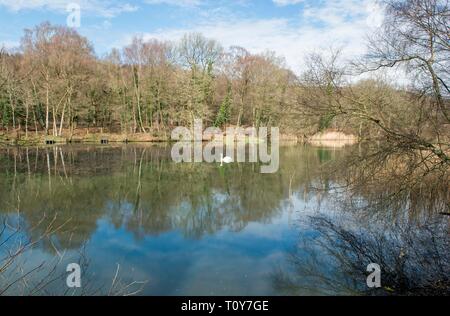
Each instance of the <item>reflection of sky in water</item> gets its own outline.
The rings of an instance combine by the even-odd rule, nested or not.
[[[91,258],[92,269],[99,272],[99,276],[106,284],[110,279],[118,263],[123,267],[124,279],[149,281],[143,294],[156,295],[276,295],[271,278],[275,268],[286,268],[286,254],[297,244],[299,236],[315,234],[306,227],[299,228],[299,219],[314,213],[314,208],[295,195],[278,216],[271,219],[269,223],[250,223],[242,230],[237,232],[224,228],[212,234],[205,235],[199,239],[186,238],[181,231],[176,230],[155,236],[148,236],[138,239],[123,227],[115,228],[106,217],[98,221],[98,227],[89,242],[87,255]],[[218,195],[217,200],[222,199]]]
[[[294,196],[288,206],[277,216],[271,219],[269,223],[250,222],[244,229],[237,232],[224,228],[216,232],[197,239],[186,237],[179,229],[153,236],[138,237],[135,233],[127,230],[124,225],[118,228],[113,225],[107,215],[97,221],[97,227],[88,241],[84,254],[89,259],[88,274],[90,279],[94,279],[96,285],[108,288],[119,264],[121,281],[125,284],[135,281],[148,281],[142,294],[153,295],[276,295],[272,285],[271,277],[275,269],[279,268],[283,269],[286,263],[286,253],[294,247],[300,236],[296,218],[307,215],[305,211],[306,203]],[[21,262],[26,270],[30,270],[43,262],[52,262],[54,256],[38,247],[24,257]],[[60,270],[70,262],[77,261],[78,250],[65,251]],[[64,286],[62,278],[50,286],[50,290],[57,291]],[[303,226],[300,234],[312,234]],[[131,205],[121,205],[125,214]],[[44,271],[36,276],[45,276]],[[292,211],[295,209],[304,211]]]
[[[146,287],[145,294],[166,295],[224,295],[228,294],[255,295],[272,294],[270,276],[275,266],[283,264],[284,258],[284,252],[294,245],[297,238],[297,232],[288,223],[289,214],[285,212],[278,218],[273,219],[270,224],[251,223],[239,232],[235,232],[223,229],[212,235],[206,235],[199,239],[185,238],[181,231],[173,231],[154,237],[145,237],[139,240],[131,233],[122,228],[117,229],[106,219],[98,220],[98,228],[91,238],[88,247],[88,256],[92,258],[93,269],[98,270],[93,266],[104,267],[99,270],[105,280],[109,279],[117,263],[133,272],[134,279],[145,280],[149,282]]]

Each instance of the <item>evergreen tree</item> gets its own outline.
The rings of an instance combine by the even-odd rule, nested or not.
[[[229,123],[231,116],[232,96],[232,92],[231,85],[228,85],[227,92],[227,93],[221,105],[215,121],[215,127],[220,127],[228,123]]]

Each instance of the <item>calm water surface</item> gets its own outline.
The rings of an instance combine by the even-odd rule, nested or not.
[[[18,234],[23,240],[38,239],[50,225],[55,232],[50,238],[43,238],[15,264],[31,269],[42,263],[50,265],[59,259],[61,263],[57,268],[63,274],[67,263],[83,261],[83,284],[86,294],[94,294],[97,288],[109,292],[119,266],[116,281],[112,287],[118,288],[134,281],[146,281],[140,294],[149,295],[276,295],[289,294],[289,287],[279,287],[279,272],[293,271],[291,255],[302,241],[318,233],[303,220],[319,212],[337,215],[328,187],[332,184],[320,169],[345,154],[346,149],[329,149],[299,146],[283,146],[280,151],[280,171],[275,174],[261,175],[257,164],[232,164],[221,168],[216,164],[175,164],[170,160],[170,146],[132,145],[102,147],[98,146],[69,146],[42,148],[2,149],[0,153],[0,216],[21,225],[22,229]],[[60,294],[66,290],[60,279],[47,284],[48,292]],[[42,269],[28,279],[35,284],[49,271]],[[25,285],[12,286],[6,294],[19,294]],[[299,291],[294,294],[311,294],[310,290]],[[3,236],[4,246],[13,243]],[[324,265],[321,270],[327,271],[328,267]]]

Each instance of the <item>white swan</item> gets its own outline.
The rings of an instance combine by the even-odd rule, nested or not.
[[[233,162],[233,159],[232,158],[227,156],[228,157],[224,157],[222,153],[221,156],[221,165],[219,166],[223,166],[224,163],[229,164]]]

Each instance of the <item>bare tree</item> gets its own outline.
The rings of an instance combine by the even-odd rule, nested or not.
[[[319,114],[326,123],[339,120],[349,125],[359,125],[361,139],[363,126],[372,130],[365,138],[376,138],[385,140],[398,149],[404,149],[431,152],[439,162],[450,166],[449,152],[450,148],[448,112],[450,102],[443,92],[447,87],[449,54],[448,43],[443,43],[444,34],[443,21],[448,20],[448,2],[436,1],[392,1],[387,3],[388,7],[386,21],[383,29],[369,42],[369,52],[358,64],[359,70],[372,72],[379,69],[390,67],[400,67],[421,80],[410,81],[421,83],[420,89],[400,89],[382,80],[377,80],[355,83],[346,78],[345,64],[339,58],[338,52],[326,57],[314,55],[309,61],[309,68],[303,79],[303,92],[299,99],[306,112]]]
[[[401,67],[414,76],[415,86],[424,94],[431,94],[434,99],[433,103],[441,112],[446,121],[450,124],[449,105],[443,98],[450,96],[449,84],[450,54],[450,8],[448,0],[391,0],[385,2],[387,15],[383,27],[383,31],[373,36],[369,44],[369,51],[366,57],[364,68],[368,71],[389,67]]]

